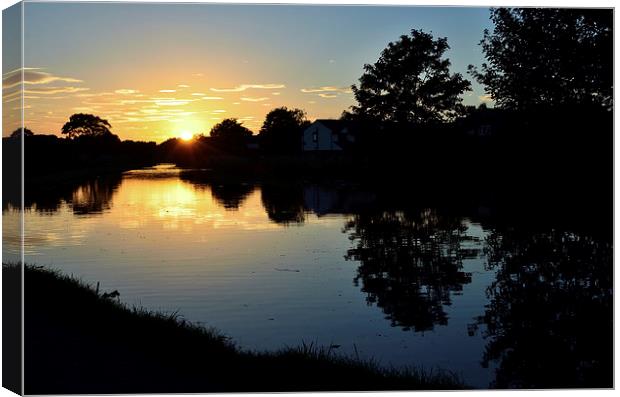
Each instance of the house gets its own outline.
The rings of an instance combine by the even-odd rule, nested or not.
[[[302,151],[306,152],[311,151],[343,151],[355,144],[361,129],[361,122],[345,120],[317,119],[303,131],[302,138]]]
[[[504,122],[502,113],[496,109],[483,106],[478,107],[478,108],[471,110],[467,116],[457,121],[456,125],[467,135],[472,137],[485,138],[494,136],[500,128],[503,122]]]

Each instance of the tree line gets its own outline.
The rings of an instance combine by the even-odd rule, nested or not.
[[[388,44],[374,64],[366,64],[357,84],[351,86],[356,103],[342,113],[341,119],[355,121],[371,126],[387,125],[391,128],[377,128],[368,140],[367,156],[383,150],[390,155],[396,150],[411,150],[416,147],[420,156],[431,146],[456,147],[450,156],[465,148],[456,134],[445,134],[446,126],[461,128],[478,124],[493,124],[501,126],[503,136],[495,139],[494,144],[504,147],[494,151],[539,151],[541,156],[589,147],[588,159],[609,142],[613,101],[613,12],[602,9],[494,8],[489,12],[495,28],[485,31],[480,42],[486,61],[480,66],[469,65],[468,74],[483,87],[494,104],[494,108],[463,106],[463,94],[472,89],[472,83],[459,73],[450,73],[451,61],[444,55],[449,48],[447,39],[416,29]],[[179,139],[173,138],[157,146],[158,152],[173,160],[180,157],[179,152],[196,157],[201,148],[210,155],[227,155],[248,156],[252,147],[259,147],[262,155],[291,155],[301,151],[301,133],[309,124],[305,110],[280,107],[269,112],[256,136],[237,119],[228,118],[213,126],[209,134],[197,134],[193,150],[183,146]],[[106,141],[108,145],[118,145],[119,138],[111,132],[110,122],[94,115],[74,114],[62,128],[62,134],[72,140],[86,144],[94,139]],[[479,150],[479,141],[466,150]],[[24,128],[23,135],[29,137],[33,135],[30,130]],[[21,136],[23,131],[17,129],[12,136]],[[591,142],[590,146],[581,144],[584,139]]]
[[[294,108],[280,107],[270,111],[266,116],[264,123],[257,136],[261,147],[265,152],[281,154],[294,152],[299,149],[298,135],[309,123],[305,111]],[[61,134],[67,138],[77,142],[98,141],[106,140],[120,142],[120,138],[111,132],[112,125],[106,120],[91,114],[78,113],[71,116],[61,129]],[[227,118],[213,126],[208,135],[199,134],[194,138],[201,141],[208,137],[219,147],[230,153],[238,154],[247,147],[248,140],[254,133],[235,118]],[[14,138],[19,138],[23,135],[26,139],[35,135],[29,128],[18,128],[9,137]],[[177,143],[178,138],[174,137],[163,143],[165,145],[170,142]]]

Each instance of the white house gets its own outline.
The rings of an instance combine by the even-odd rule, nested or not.
[[[322,119],[318,119],[309,126],[303,131],[302,142],[302,151],[341,151],[356,141],[355,128],[357,123],[350,121]]]

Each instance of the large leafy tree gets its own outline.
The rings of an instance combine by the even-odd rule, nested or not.
[[[266,116],[262,127],[260,131],[261,143],[264,149],[269,152],[276,153],[289,153],[299,151],[301,146],[301,131],[310,123],[306,118],[306,113],[300,109],[289,109],[286,107],[280,107],[270,111]]]
[[[249,137],[253,134],[249,129],[244,126],[234,118],[228,118],[217,124],[213,126],[210,132],[210,136],[215,139],[220,140],[241,140]]]
[[[111,126],[109,122],[97,116],[89,114],[80,113],[78,114],[73,114],[70,118],[68,122],[64,124],[61,132],[70,138],[83,137],[100,137],[111,136],[113,135],[110,130]]]
[[[249,139],[252,135],[252,131],[244,126],[234,118],[228,118],[215,125],[210,131],[210,135],[215,143],[215,147],[228,153],[241,154],[246,150],[246,145]]]
[[[353,85],[352,90],[359,105],[351,107],[354,116],[383,121],[425,123],[442,121],[453,118],[461,107],[461,94],[470,89],[470,82],[466,80],[458,73],[451,74],[449,70],[451,63],[447,58],[443,58],[444,53],[449,48],[446,37],[434,39],[432,35],[419,30],[412,30],[410,35],[402,35],[398,41],[390,43],[382,52],[378,61],[374,65],[364,64],[364,73],[359,80],[359,86]]]
[[[610,109],[612,104],[613,62],[613,11],[600,9],[498,8],[491,10],[491,18],[495,25],[493,32],[485,31],[481,45],[487,60],[479,69],[470,64],[470,73],[481,83],[496,102],[497,107],[522,110],[543,106],[555,107],[569,105],[594,105]]]

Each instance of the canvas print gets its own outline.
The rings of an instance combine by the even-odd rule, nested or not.
[[[21,394],[195,393],[329,391],[613,388],[613,8],[547,8],[300,5],[25,1],[3,10],[3,230],[3,386]]]

